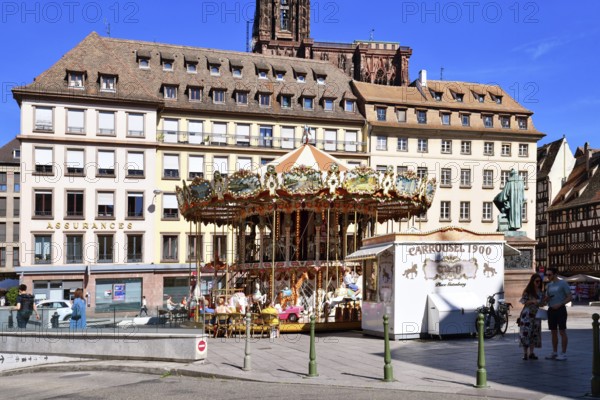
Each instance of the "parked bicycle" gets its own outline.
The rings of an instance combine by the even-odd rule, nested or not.
[[[479,314],[484,314],[484,338],[491,338],[498,334],[504,335],[507,332],[510,310],[513,304],[504,302],[503,300],[499,300],[497,306],[495,306],[496,302],[495,296],[504,294],[504,292],[499,292],[487,297],[487,301],[486,305],[482,306],[477,309],[477,317],[475,322],[476,326],[476,331],[477,333],[479,328],[478,323],[478,319]]]

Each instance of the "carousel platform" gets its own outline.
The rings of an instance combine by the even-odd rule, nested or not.
[[[325,322],[315,322],[315,332],[335,332],[340,331],[361,330],[361,321],[353,321],[333,322],[335,321]],[[284,334],[295,333],[310,333],[310,322],[297,322],[293,323],[289,322],[282,322],[280,325],[280,333]]]

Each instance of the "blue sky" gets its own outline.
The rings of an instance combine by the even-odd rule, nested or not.
[[[596,20],[600,12],[600,2],[593,0],[569,2],[553,0],[539,1],[412,1],[374,0],[368,3],[356,0],[312,1],[311,36],[318,41],[350,42],[356,39],[369,39],[372,28],[374,40],[393,41],[413,48],[410,64],[410,80],[416,79],[419,70],[427,69],[430,79],[439,79],[442,66],[444,79],[499,84],[522,105],[534,112],[534,125],[548,136],[539,143],[555,140],[565,134],[573,149],[587,141],[594,147],[600,147],[600,139],[597,135],[596,111],[600,106],[600,81],[597,77],[598,71],[600,32]],[[255,1],[210,0],[140,1],[4,1],[0,2],[0,30],[2,61],[0,65],[0,142],[4,143],[19,133],[19,109],[10,92],[11,86],[29,83],[93,30],[105,36],[107,21],[112,37],[242,51],[246,48],[246,20],[253,18]]]

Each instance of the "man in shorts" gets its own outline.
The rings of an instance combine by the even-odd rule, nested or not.
[[[546,301],[548,305],[548,327],[551,332],[553,352],[545,358],[561,361],[567,360],[566,352],[567,350],[568,338],[566,332],[567,313],[566,306],[572,299],[570,288],[566,281],[558,279],[557,268],[551,266],[547,272],[548,282],[546,286]],[[558,344],[558,333],[560,333],[561,339],[561,353],[557,354]]]

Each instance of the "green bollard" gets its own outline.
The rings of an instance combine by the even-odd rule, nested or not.
[[[600,363],[599,322],[600,315],[598,313],[594,313],[592,317],[593,321],[592,325],[593,329],[593,363],[592,368],[591,389],[593,397],[600,397]]]
[[[487,388],[487,373],[485,367],[484,337],[484,315],[480,313],[478,316],[477,326],[478,324],[478,367],[475,388]]]
[[[384,336],[384,377],[383,382],[394,382],[393,373],[393,368],[391,364],[391,356],[389,340],[389,317],[387,314],[383,316]]]
[[[245,317],[246,327],[245,350],[244,364],[242,369],[245,371],[251,371],[250,342],[249,338],[250,336],[251,318],[251,314],[248,312]]]
[[[314,314],[310,316],[310,345],[309,364],[309,368],[308,377],[318,377],[317,368],[316,358],[315,339],[315,322],[316,318]]]

